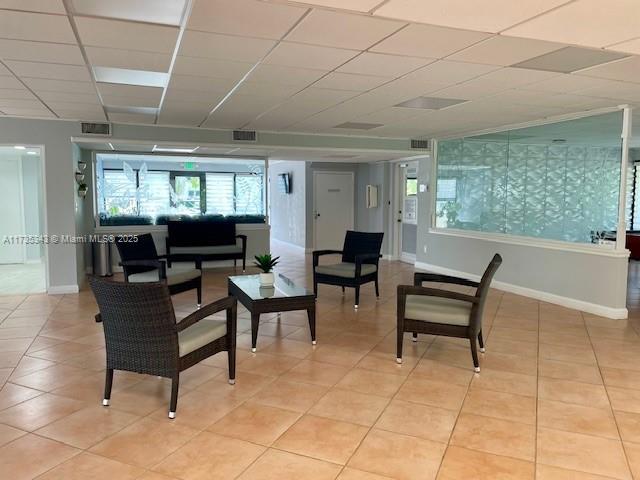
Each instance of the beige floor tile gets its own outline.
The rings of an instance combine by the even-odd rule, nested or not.
[[[300,359],[284,355],[273,355],[259,352],[251,356],[237,365],[237,370],[247,372],[265,375],[278,376],[290,370],[300,363]]]
[[[522,374],[529,375],[535,375],[537,371],[537,363],[536,358],[530,357],[522,357],[518,355],[513,355],[496,352],[492,352],[488,351],[481,359],[481,368],[484,368]]]
[[[390,397],[396,393],[405,379],[401,376],[385,373],[380,373],[362,369],[355,369],[351,371],[336,384],[336,387],[356,391],[362,393]]]
[[[396,398],[402,400],[423,404],[439,407],[456,411],[460,409],[467,391],[466,387],[461,386],[438,381],[433,381],[426,378],[418,377],[411,375],[407,380],[399,391]]]
[[[15,480],[30,480],[72,457],[82,451],[69,446],[34,435],[30,434],[23,436],[12,442],[0,447],[0,478]]]
[[[537,461],[542,464],[574,470],[626,480],[631,478],[622,446],[620,441],[576,433],[565,432],[546,428],[539,428],[537,440]]]
[[[44,391],[50,391],[78,380],[91,374],[91,371],[69,365],[55,364],[55,365],[12,379],[12,382],[24,386]]]
[[[0,424],[0,447],[26,434],[27,432],[18,429],[4,424]]]
[[[158,421],[145,418],[109,437],[91,448],[91,452],[125,463],[146,468],[156,464],[183,445],[196,434],[195,430],[183,427],[167,420]]]
[[[487,341],[492,340],[512,340],[538,344],[538,331],[524,330],[510,328],[506,328],[499,326],[494,326],[487,337]]]
[[[632,473],[635,479],[640,478],[640,444],[625,442],[624,447],[629,464]]]
[[[608,387],[607,390],[611,403],[613,409],[623,411],[636,413],[640,413],[640,390],[636,390],[613,387]]]
[[[601,370],[605,385],[610,386],[640,390],[640,371],[626,370],[606,367],[602,367]]]
[[[606,477],[578,471],[559,468],[546,465],[538,464],[536,467],[536,480],[612,480],[611,477]]]
[[[367,352],[359,351],[355,351],[329,344],[319,344],[309,357],[310,360],[342,366],[351,367],[355,366]]]
[[[609,400],[606,392],[603,386],[565,380],[545,378],[539,378],[539,398],[577,404],[599,408],[609,408]]]
[[[81,409],[87,406],[85,403],[80,401],[49,394],[45,394],[33,398],[8,408],[0,412],[0,422],[27,431],[32,431],[42,427]]]
[[[309,415],[305,415],[273,444],[276,448],[326,461],[344,465],[355,451],[367,432],[368,428],[350,423]]]
[[[136,415],[101,406],[94,406],[76,412],[52,423],[36,431],[38,435],[44,436],[81,449],[87,449],[139,419]]]
[[[376,474],[348,467],[345,467],[341,474],[337,478],[337,480],[389,480],[391,477]]]
[[[265,451],[265,447],[260,446],[247,442],[222,436],[207,432],[202,432],[153,468],[154,471],[186,480],[224,480],[236,477],[261,455]]]
[[[7,382],[0,390],[0,411],[32,398],[43,394],[43,392]]]
[[[348,373],[349,369],[348,367],[341,366],[315,361],[304,360],[286,374],[286,379],[293,382],[308,383],[329,387],[334,385]]]
[[[334,464],[286,452],[271,449],[266,452],[243,473],[238,479],[243,480],[296,480],[300,479],[311,480],[333,480],[340,471],[341,467]]]
[[[85,480],[89,479],[96,480],[133,480],[139,478],[145,471],[141,468],[129,465],[89,453],[83,452],[50,470],[39,478],[39,480]]]
[[[578,347],[567,345],[554,345],[541,343],[539,352],[541,358],[553,360],[592,365],[596,365],[596,358],[591,346],[584,346]]]
[[[599,385],[603,383],[599,368],[594,365],[586,365],[546,359],[540,359],[539,364],[539,376],[566,380],[570,380],[585,383],[589,383]]]
[[[613,414],[609,408],[603,409],[579,405],[540,399],[538,403],[538,425],[544,427],[571,432],[580,433],[614,439],[619,439],[618,430]]]
[[[468,386],[473,376],[473,371],[467,368],[461,368],[449,365],[425,358],[421,359],[412,372],[412,376],[426,377],[436,381],[451,383],[462,386]]]
[[[379,429],[413,436],[444,443],[448,442],[457,418],[457,413],[453,411],[427,405],[423,405],[394,399],[385,410],[374,426]]]
[[[251,442],[269,446],[299,419],[300,414],[287,410],[248,402],[233,410],[207,429],[211,432]]]
[[[432,480],[436,478],[436,474],[445,450],[446,444],[376,429],[372,429],[362,443],[349,462],[348,466],[357,469],[393,478],[399,480]]]
[[[389,402],[388,398],[372,395],[364,394],[349,390],[334,388],[325,394],[308,412],[312,415],[355,423],[360,425],[369,426],[373,425]]]
[[[626,442],[640,443],[640,414],[621,411],[614,411],[614,413],[617,424],[622,440]]]
[[[511,340],[489,338],[486,343],[486,350],[490,352],[495,352],[514,355],[537,357],[538,353],[538,345],[531,342],[520,341],[515,339]]]
[[[461,414],[458,420],[451,439],[451,445],[456,445],[462,447],[494,454],[516,458],[529,461],[533,461],[535,457],[535,426],[498,419],[476,415]]]
[[[256,403],[294,411],[303,413],[313,406],[328,390],[328,388],[317,385],[289,382],[281,380],[277,380],[264,388],[255,395],[253,399]]]
[[[534,425],[536,421],[536,399],[532,397],[488,390],[474,389],[467,394],[462,410],[463,413],[473,414],[508,420]]]
[[[479,375],[474,375],[471,385],[471,390],[487,390],[514,394],[535,397],[537,393],[537,380],[535,376],[526,375],[484,368]]]
[[[504,480],[534,480],[534,463],[502,456],[476,451],[450,445],[445,455],[438,476],[438,480],[493,480],[497,479]]]

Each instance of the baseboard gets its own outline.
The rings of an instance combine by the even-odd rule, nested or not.
[[[79,286],[76,284],[72,285],[67,285],[49,286],[47,293],[51,295],[55,295],[72,294],[79,292]]]
[[[569,308],[613,319],[624,319],[628,318],[628,310],[625,308],[615,308],[558,295],[517,285],[499,281],[493,281],[491,287],[504,291],[528,297]],[[421,269],[436,273],[461,277],[475,281],[479,281],[482,276],[422,262],[415,262],[416,269]]]
[[[33,259],[29,260],[25,260],[24,264],[40,264],[42,263],[42,259]]]
[[[390,261],[395,261],[399,260],[399,257],[395,255],[387,254],[383,254],[382,257],[383,260]]]
[[[406,263],[416,264],[416,255],[403,252],[401,252],[399,260]]]

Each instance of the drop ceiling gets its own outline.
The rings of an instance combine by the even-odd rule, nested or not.
[[[621,104],[640,105],[640,33],[637,28],[640,6],[638,0],[539,0],[535,1],[491,0],[323,0],[307,1],[261,0],[0,0],[0,115],[218,128],[240,128],[290,132],[408,138],[445,136]],[[438,109],[406,108],[396,106],[420,97],[439,99],[433,105],[449,105]],[[375,126],[363,132],[362,125]]]

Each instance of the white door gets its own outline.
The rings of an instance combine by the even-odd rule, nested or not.
[[[18,237],[24,234],[22,187],[21,164],[18,158],[0,155],[0,220],[0,264],[7,264],[24,263],[24,245],[19,243],[11,243],[11,237]]]
[[[314,172],[314,249],[342,249],[346,231],[354,228],[354,177],[352,172]]]
[[[417,225],[417,195],[418,191],[417,172],[418,165],[416,161],[411,163],[398,165],[399,179],[398,191],[399,195],[398,202],[399,207],[397,220],[398,230],[400,260],[405,262],[414,263],[416,259]]]

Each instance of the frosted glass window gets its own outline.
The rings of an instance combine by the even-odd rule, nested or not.
[[[246,174],[240,175],[239,173],[236,177],[236,213],[240,215],[261,214],[263,211],[263,196],[262,175]]]
[[[500,133],[438,142],[437,163],[436,227],[478,231],[586,243],[591,243],[600,232],[616,231],[617,219],[621,155],[622,112]]]
[[[170,202],[171,195],[170,176],[170,172],[146,172],[146,174],[139,173],[139,179],[140,187],[139,196],[140,214],[154,217],[169,212],[171,207]]]
[[[234,202],[234,174],[214,173],[206,173],[206,208],[207,214],[215,214],[230,215],[235,213]]]

